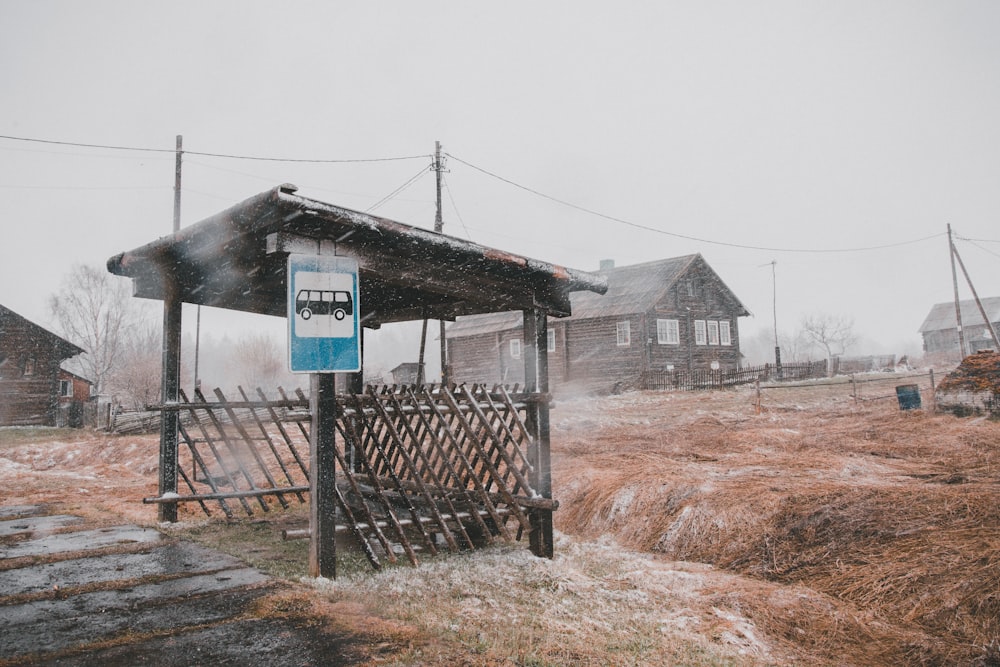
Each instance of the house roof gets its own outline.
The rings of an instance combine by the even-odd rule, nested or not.
[[[556,317],[570,315],[570,293],[579,290],[606,291],[606,282],[602,276],[542,262],[442,234],[295,195],[296,186],[284,185],[256,195],[218,214],[158,240],[108,259],[109,272],[133,278],[136,296],[163,300],[168,288],[175,285],[181,301],[277,316],[286,316],[286,258],[290,252],[335,254],[355,258],[359,264],[361,319],[365,326],[373,329],[383,323],[427,318],[450,320],[460,315],[511,310],[541,309]]]
[[[605,294],[578,292],[571,295],[572,313],[570,319],[576,320],[600,317],[613,317],[645,312],[654,306],[696,262],[705,263],[706,268],[714,273],[699,253],[609,269],[600,272],[607,278],[608,289]],[[522,313],[495,313],[488,315],[460,318],[448,327],[449,336],[467,336],[522,327]],[[719,281],[737,305],[740,316],[747,316],[749,312],[725,284]]]
[[[22,322],[23,326],[35,332],[35,336],[50,340],[62,359],[66,359],[85,352],[83,348],[76,345],[27,319],[2,305],[0,305],[0,349],[6,349],[10,345],[6,334],[7,328],[18,321]]]
[[[957,328],[955,307],[954,302],[934,304],[918,331],[923,333]],[[959,301],[963,327],[985,324],[974,299]],[[984,310],[992,323],[1000,323],[1000,297],[988,297],[981,299]]]

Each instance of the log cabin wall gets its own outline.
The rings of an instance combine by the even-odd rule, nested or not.
[[[56,425],[59,401],[59,366],[63,360],[78,353],[82,350],[15,313],[0,305],[0,426]]]
[[[749,313],[700,254],[637,266],[611,270],[608,280],[613,292],[605,297],[586,295],[576,297],[571,318],[550,318],[549,367],[553,391],[565,392],[607,393],[637,388],[646,372],[729,370],[739,369],[741,360],[738,318]],[[453,379],[458,382],[521,382],[519,362],[511,356],[511,340],[521,340],[521,330],[514,320],[495,318],[489,321],[482,318],[467,318],[475,323],[455,327],[455,333],[449,336],[449,356]],[[577,301],[586,302],[579,310]]]

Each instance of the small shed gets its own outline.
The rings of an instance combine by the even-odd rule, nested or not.
[[[417,362],[403,362],[395,367],[390,371],[394,383],[402,385],[409,385],[417,383],[420,378],[421,364]]]
[[[362,546],[376,539],[385,544],[382,525],[394,529],[407,547],[402,524],[417,526],[431,553],[436,542],[423,527],[427,520],[450,542],[460,515],[504,533],[504,517],[514,517],[537,555],[552,556],[551,477],[549,466],[548,368],[545,344],[548,318],[571,315],[570,293],[582,290],[604,292],[608,285],[602,276],[558,266],[297,195],[295,186],[282,184],[173,234],[108,259],[109,272],[132,278],[136,296],[164,301],[164,371],[159,498],[161,521],[176,521],[178,496],[178,411],[191,408],[179,399],[181,303],[191,303],[284,317],[287,312],[287,265],[290,254],[350,257],[359,265],[360,321],[366,329],[387,323],[425,319],[451,320],[460,315],[521,310],[527,340],[523,392],[516,397],[446,387],[403,397],[366,395],[357,373],[351,387],[354,398],[338,403],[331,374],[316,374],[312,377],[309,480],[310,504],[310,571],[317,576],[334,575],[334,516],[346,516]],[[387,492],[353,508],[337,483],[345,477],[352,490],[371,488]],[[397,519],[387,493],[405,500],[410,519]],[[242,499],[264,492],[282,497],[289,491],[250,489],[233,496]],[[443,513],[439,505],[455,498],[458,505]],[[372,502],[387,511],[383,517],[372,515]],[[422,501],[431,517],[420,514],[413,506]]]

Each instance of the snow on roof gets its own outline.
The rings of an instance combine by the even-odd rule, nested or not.
[[[572,314],[566,320],[623,316],[646,311],[697,261],[705,262],[699,253],[608,269],[598,272],[607,278],[608,289],[605,294],[575,292],[570,295]],[[448,327],[448,335],[452,337],[477,335],[485,333],[517,329],[522,326],[522,312],[504,312],[461,317]],[[744,315],[750,314],[733,295]]]
[[[952,329],[957,327],[954,301],[935,304],[932,308],[919,329],[919,333]],[[963,327],[985,324],[974,299],[959,301]],[[988,297],[980,300],[991,322],[996,323],[1000,322],[1000,297]]]

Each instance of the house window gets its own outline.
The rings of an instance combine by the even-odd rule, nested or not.
[[[672,319],[657,319],[656,323],[657,329],[657,338],[658,344],[679,344],[679,325],[678,320]]]
[[[546,348],[548,352],[554,352],[556,349],[556,337],[554,329],[547,329],[547,344]]]
[[[60,380],[60,397],[73,397],[73,385],[72,381],[64,380]]]
[[[27,376],[34,375],[35,371],[35,359],[30,357],[25,360],[23,374]]]
[[[517,359],[521,358],[521,341],[518,339],[514,339],[510,341],[510,354],[512,358]]]
[[[706,321],[702,320],[694,320],[695,344],[698,345],[707,345]]]
[[[630,346],[630,322],[628,321],[617,322],[617,345],[621,347],[624,346]]]
[[[707,321],[708,345],[719,345],[719,321]]]
[[[727,346],[732,344],[730,325],[730,321],[719,321],[720,335],[720,341],[722,345]]]

